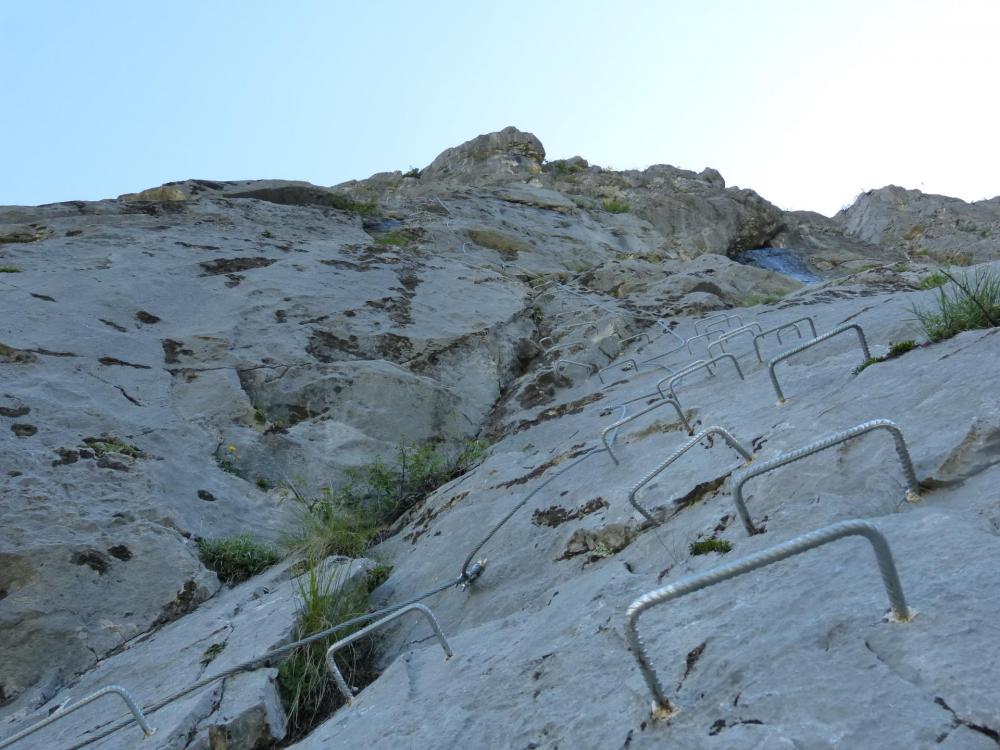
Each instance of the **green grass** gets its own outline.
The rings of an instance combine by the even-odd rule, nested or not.
[[[0,273],[20,273],[21,269],[13,267],[6,266],[2,266],[0,269]]]
[[[285,539],[288,546],[314,560],[337,554],[355,557],[362,553],[376,533],[443,484],[465,472],[485,456],[486,442],[472,441],[456,453],[448,453],[440,446],[431,443],[399,447],[395,460],[390,464],[378,459],[364,466],[346,471],[348,483],[337,491],[325,489],[315,497],[307,498],[293,486],[287,488],[300,511],[300,522],[297,529]]]
[[[1000,322],[1000,272],[988,269],[978,269],[972,274],[967,272],[957,277],[942,269],[941,273],[949,279],[951,283],[938,287],[935,303],[928,307],[913,307],[912,312],[923,327],[931,343],[941,341],[964,331],[997,326]]]
[[[331,194],[330,199],[331,206],[335,208],[353,213],[360,216],[370,216],[377,215],[379,211],[378,205],[373,202],[360,202],[352,199],[345,195],[335,194]]]
[[[630,204],[627,202],[616,197],[604,199],[602,205],[605,210],[612,213],[624,213],[631,210]]]
[[[766,294],[751,294],[746,297],[743,302],[743,307],[750,307],[758,305],[768,305],[773,304],[783,299],[786,295],[782,293],[775,292]]]
[[[402,231],[390,231],[375,235],[374,239],[377,244],[385,245],[404,246],[410,242],[410,238]]]
[[[948,280],[944,274],[936,271],[922,278],[917,285],[917,289],[923,290],[927,290],[943,286]]]
[[[326,651],[332,643],[351,634],[367,623],[363,623],[341,630],[328,637],[298,649],[278,667],[277,685],[287,716],[287,741],[296,741],[310,732],[316,725],[344,703],[344,698],[334,684],[325,661]],[[298,640],[328,629],[369,611],[367,584],[339,586],[333,575],[325,575],[311,564],[305,582],[300,581],[300,611],[294,638]],[[362,688],[378,676],[374,669],[375,641],[370,636],[338,651],[335,657],[338,667],[349,685]]]
[[[899,342],[890,344],[889,352],[885,355],[881,357],[870,357],[852,371],[853,375],[857,375],[872,365],[894,359],[912,350],[918,346],[916,340],[906,340]]]
[[[265,425],[267,422],[267,417],[265,411],[259,407],[255,407],[253,416],[255,423],[259,425]]]
[[[731,542],[721,539],[706,539],[694,542],[690,544],[689,548],[691,555],[701,555],[716,552],[722,554],[728,553],[732,548]]]
[[[256,541],[248,533],[233,537],[225,537],[212,540],[203,539],[198,542],[198,549],[203,565],[216,572],[220,580],[227,585],[234,585],[242,582],[280,561],[280,555],[274,548]]]

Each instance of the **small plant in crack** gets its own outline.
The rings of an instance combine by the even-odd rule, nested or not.
[[[226,642],[221,642],[219,643],[215,643],[209,646],[204,652],[200,662],[202,667],[207,667],[226,647]]]

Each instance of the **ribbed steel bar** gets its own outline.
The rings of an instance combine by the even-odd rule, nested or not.
[[[735,475],[732,482],[733,487],[732,492],[734,501],[742,522],[749,535],[759,533],[758,529],[754,526],[748,512],[742,493],[743,485],[751,479],[875,430],[882,429],[887,430],[892,435],[896,451],[902,466],[908,488],[905,499],[912,501],[918,497],[920,486],[902,432],[894,422],[886,419],[870,421],[831,435],[805,446],[751,466]]]
[[[678,711],[669,699],[647,654],[646,649],[637,631],[637,620],[642,613],[654,606],[709,587],[752,571],[849,536],[859,535],[865,537],[871,545],[877,561],[885,589],[895,618],[904,622],[912,618],[907,606],[902,586],[888,542],[876,526],[864,520],[851,520],[838,523],[809,533],[744,558],[686,578],[646,594],[633,601],[626,613],[625,635],[628,645],[653,696],[652,710],[654,718],[667,718]]]
[[[644,337],[646,340],[648,345],[651,341],[650,336],[645,332],[641,332],[625,338],[620,338],[620,346],[624,346],[624,345],[633,341]]]
[[[624,360],[620,360],[597,371],[599,379],[602,384],[606,382],[603,377],[604,372],[612,369],[621,368],[631,363],[631,369],[634,371],[638,371],[638,365],[635,359],[629,358]]]
[[[749,333],[753,336],[753,329],[756,328],[758,332],[761,330],[761,324],[755,321],[727,332],[717,339],[709,344],[708,349],[708,354],[711,355],[711,349],[718,344],[723,352],[725,351],[725,342],[735,337]]]
[[[689,434],[693,433],[692,432],[691,426],[676,401],[669,399],[663,399],[641,411],[623,418],[602,430],[601,437],[603,444],[616,465],[620,463],[612,448],[614,438],[608,438],[608,434],[617,430],[624,425],[652,411],[668,404],[674,407],[679,419]]]
[[[846,324],[831,330],[793,349],[786,351],[770,361],[768,366],[770,378],[778,397],[778,404],[784,403],[785,399],[775,374],[775,366],[780,362],[821,342],[852,329],[856,330],[864,356],[863,362],[871,358],[869,348],[862,328],[856,324]]]
[[[142,711],[125,688],[117,685],[111,685],[101,689],[90,695],[85,697],[68,707],[57,710],[44,719],[9,737],[0,741],[0,748],[5,748],[78,710],[88,704],[110,694],[117,694],[124,702],[133,715],[147,737],[152,735],[155,731],[147,721]]]
[[[689,450],[710,435],[715,434],[719,435],[749,463],[753,460],[752,454],[745,448],[725,429],[719,426],[711,426],[704,430],[680,447],[664,461],[639,480],[630,490],[628,497],[628,501],[642,516],[655,525],[660,525],[656,518],[636,501],[636,496],[639,490],[667,468]]]
[[[329,647],[326,653],[326,663],[333,676],[335,682],[349,704],[353,702],[354,695],[336,664],[335,655],[338,650],[382,627],[394,620],[411,612],[417,612],[423,615],[431,626],[446,655],[446,659],[451,659],[453,652],[436,619],[430,609],[421,604],[413,604],[400,609],[336,642]]]
[[[726,312],[721,312],[693,322],[696,333],[702,333],[703,331],[699,329],[699,325],[708,323],[711,321],[724,318],[728,321],[728,319],[735,318],[738,324],[743,324],[739,316]]]
[[[742,370],[736,357],[729,353],[725,353],[707,361],[699,361],[693,365],[681,371],[674,375],[663,379],[657,383],[657,390],[663,399],[667,397],[662,388],[662,383],[667,382],[671,398],[679,403],[675,390],[675,385],[687,375],[703,367],[708,369],[711,375],[711,365],[727,358],[732,361],[739,377],[741,380],[745,379]]]
[[[711,331],[688,338],[685,343],[689,353],[693,355],[693,350],[691,347],[691,343],[700,339],[707,338],[711,341],[711,337],[715,334],[723,335],[724,332],[720,331]]]
[[[764,337],[772,333],[777,333],[779,343],[781,343],[780,332],[787,328],[794,327],[801,339],[801,331],[799,331],[797,324],[803,322],[808,323],[814,339],[817,335],[815,324],[811,317],[804,317],[793,321],[777,326],[761,332],[754,337],[753,343],[757,356],[759,362],[763,362],[759,346],[759,340]]]

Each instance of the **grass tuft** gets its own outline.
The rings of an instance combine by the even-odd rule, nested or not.
[[[917,289],[923,290],[927,290],[943,286],[948,280],[946,276],[939,272],[935,271],[921,279],[917,285]]]
[[[308,734],[316,725],[345,702],[333,681],[325,660],[326,651],[332,643],[362,628],[367,623],[358,623],[298,649],[279,666],[277,684],[287,716],[287,741],[294,742]],[[300,581],[300,612],[294,639],[299,640],[336,626],[370,610],[366,585],[339,585],[333,574],[326,575],[311,563],[304,583]],[[334,658],[348,685],[362,687],[375,679],[375,641],[370,636],[338,651]]]
[[[219,578],[224,584],[232,586],[242,582],[260,573],[280,560],[280,556],[274,548],[256,541],[248,533],[233,537],[225,537],[212,540],[203,539],[198,542],[198,549],[203,565],[216,572]]]
[[[725,554],[732,550],[732,543],[723,539],[713,539],[700,540],[690,544],[689,548],[691,555],[697,556],[714,552]]]
[[[612,213],[624,213],[631,210],[630,204],[627,202],[616,197],[604,199],[602,205],[605,210]]]
[[[285,541],[290,547],[312,559],[321,559],[331,555],[359,556],[377,533],[440,486],[465,472],[484,457],[487,444],[483,441],[471,441],[454,455],[432,443],[399,447],[395,462],[390,465],[378,458],[370,464],[347,471],[348,484],[336,491],[324,489],[316,497],[308,498],[291,485],[287,489],[300,511],[300,527]]]
[[[947,339],[963,331],[994,327],[1000,324],[1000,272],[990,269],[977,269],[974,274],[965,273],[958,277],[942,269],[941,274],[948,278],[952,283],[938,287],[935,305],[931,307],[912,307],[912,312],[923,327],[930,341],[937,342]]]

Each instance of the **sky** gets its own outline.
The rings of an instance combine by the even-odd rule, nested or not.
[[[178,0],[162,3],[109,0],[0,0],[0,205],[108,198],[175,180],[281,178],[331,185],[385,171],[427,166],[441,150],[511,124],[537,135],[551,160],[580,154],[592,163],[621,170],[665,163],[688,169],[717,168],[731,185],[752,189],[782,208],[835,213],[865,190],[891,184],[975,200],[1000,195],[1000,161],[997,83],[1000,72],[1000,3],[996,0],[687,0],[460,1]]]

